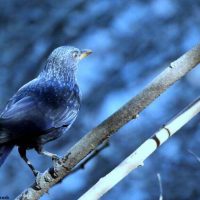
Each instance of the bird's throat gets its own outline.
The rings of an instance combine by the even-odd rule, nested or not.
[[[49,81],[58,82],[63,85],[70,85],[72,88],[76,81],[76,69],[74,68],[69,68],[58,65],[57,66],[53,65],[47,65],[40,74],[39,76],[42,76],[45,80]]]

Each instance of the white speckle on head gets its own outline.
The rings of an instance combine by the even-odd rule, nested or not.
[[[46,79],[56,79],[57,83],[61,86],[66,85],[67,83],[71,84],[71,82],[75,82],[76,80],[75,75],[77,68],[79,60],[79,57],[81,53],[79,49],[74,47],[68,46],[62,46],[57,48],[50,54],[45,67],[42,73],[41,73],[45,78]]]

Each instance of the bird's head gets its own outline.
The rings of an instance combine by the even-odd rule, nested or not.
[[[76,70],[77,68],[77,66],[80,61],[81,60],[86,57],[90,54],[92,53],[92,51],[87,49],[81,50],[80,50],[77,48],[70,46],[62,46],[57,48],[50,54],[50,55],[47,61],[47,65],[51,66],[52,69],[52,67],[56,70]]]

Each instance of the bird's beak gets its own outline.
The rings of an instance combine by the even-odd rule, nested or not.
[[[81,49],[81,53],[79,59],[81,60],[86,57],[92,53],[92,50],[86,49],[82,50]]]

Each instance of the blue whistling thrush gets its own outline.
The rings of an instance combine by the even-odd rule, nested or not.
[[[76,48],[68,46],[63,46],[55,49],[50,55],[43,70],[41,72],[37,77],[20,88],[17,92],[9,101],[3,112],[0,115],[0,167],[15,145],[18,146],[19,154],[28,165],[36,177],[39,173],[33,166],[26,156],[26,150],[34,148],[39,153],[50,157],[55,160],[58,159],[57,155],[46,151],[42,148],[45,143],[56,139],[68,130],[75,120],[79,111],[80,105],[80,97],[79,88],[76,81],[76,72],[79,61],[91,53],[91,50],[80,50]]]

